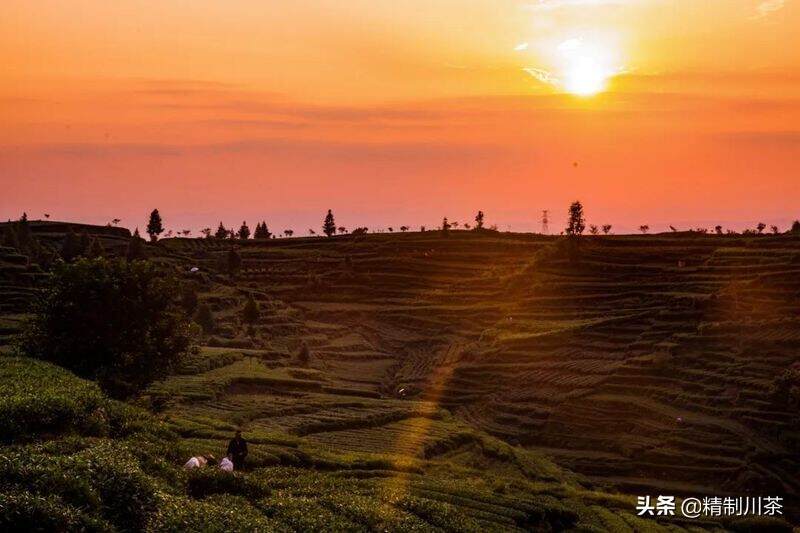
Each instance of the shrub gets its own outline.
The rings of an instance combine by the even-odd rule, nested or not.
[[[88,532],[113,530],[110,525],[100,520],[84,515],[77,508],[66,505],[57,497],[52,495],[45,496],[35,495],[25,491],[11,493],[0,493],[0,530],[8,532],[16,531],[25,532],[35,531],[50,532],[84,531]]]
[[[34,317],[29,321],[18,347],[26,355],[51,361],[70,369],[80,376],[98,380],[107,393],[117,397],[130,396],[176,366],[190,346],[188,320],[176,309],[177,296],[174,282],[151,263],[143,261],[126,262],[100,259],[82,259],[72,264],[61,264],[55,269],[49,286],[34,305]]]
[[[231,496],[217,496],[201,501],[190,500],[166,496],[146,527],[150,531],[169,532],[202,531],[208,533],[228,533],[262,531],[273,531],[278,529],[271,521],[255,509],[244,499]]]
[[[82,380],[57,367],[47,363],[23,358],[8,357],[0,359],[0,441],[9,442],[34,438],[41,434],[57,434],[70,431],[92,434],[100,434],[107,430],[106,411],[109,403],[95,384]]]
[[[214,467],[191,470],[187,482],[187,494],[193,498],[201,499],[218,494],[227,494],[255,499],[267,496],[269,492],[268,488],[243,474],[226,472]]]

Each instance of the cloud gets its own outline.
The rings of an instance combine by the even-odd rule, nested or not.
[[[559,80],[553,76],[551,72],[543,69],[529,67],[522,70],[535,78],[539,81],[547,84],[554,85],[554,86],[559,84]]]
[[[757,13],[754,18],[759,19],[767,17],[776,12],[784,8],[786,4],[786,0],[762,0],[756,8]]]

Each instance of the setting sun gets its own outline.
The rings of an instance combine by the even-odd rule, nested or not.
[[[601,92],[605,87],[609,74],[604,68],[593,59],[589,57],[580,57],[575,63],[571,70],[567,74],[564,81],[564,87],[567,92],[581,96],[590,96]]]

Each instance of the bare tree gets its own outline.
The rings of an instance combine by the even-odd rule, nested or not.
[[[610,232],[612,228],[612,225],[610,224],[605,224],[603,225],[602,226],[602,232],[606,235],[608,235]]]
[[[598,235],[599,233],[599,229],[597,225],[592,224],[592,225],[589,226],[589,231],[591,235]]]
[[[779,234],[779,229],[777,225],[772,225],[770,228],[773,235],[775,235]]]
[[[640,225],[639,229],[643,234],[647,234],[650,228],[649,225],[644,224],[646,225]]]

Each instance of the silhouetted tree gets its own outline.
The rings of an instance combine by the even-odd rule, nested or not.
[[[767,227],[765,223],[761,222],[759,222],[756,227],[758,234],[762,234],[763,232],[766,228]]]
[[[239,230],[237,235],[239,239],[243,240],[247,240],[250,236],[251,233],[249,228],[244,220]]]
[[[147,227],[147,232],[150,237],[150,240],[154,242],[158,239],[158,237],[164,230],[161,217],[158,209],[154,209],[151,213]]]
[[[329,209],[323,223],[323,231],[326,236],[331,237],[336,233],[336,226],[332,212],[333,211]]]
[[[800,233],[800,221],[796,220],[792,223],[791,229],[791,233]]]
[[[770,228],[773,235],[775,235],[779,234],[779,229],[777,225],[772,225]]]
[[[565,231],[570,236],[580,236],[585,229],[585,222],[582,204],[578,201],[574,201],[570,206],[569,213],[568,225]]]
[[[188,323],[184,314],[177,310],[176,281],[153,263],[114,261],[101,259],[80,259],[72,264],[61,263],[56,265],[46,288],[35,304],[33,317],[27,326],[19,344],[20,350],[26,355],[54,362],[71,370],[79,376],[97,380],[108,393],[116,397],[127,397],[145,387],[155,379],[164,376],[178,364],[190,346]]]
[[[248,324],[253,324],[257,322],[260,316],[260,307],[258,303],[254,298],[252,294],[249,294],[245,304],[242,311],[242,317],[244,322]]]
[[[61,250],[61,256],[65,262],[71,262],[80,255],[80,240],[76,235],[72,227],[70,226],[67,231]]]
[[[400,227],[400,231],[403,232],[407,232],[409,229],[409,227],[404,225]]]
[[[648,227],[650,226],[645,224],[640,226],[639,229],[643,234],[647,234],[650,228]]]
[[[715,233],[718,235],[722,235],[723,233],[723,227],[720,225],[716,225],[715,228]]]
[[[231,248],[227,255],[227,265],[228,273],[232,275],[236,274],[240,271],[242,263],[242,259],[237,250]]]
[[[254,238],[260,240],[268,239],[273,235],[269,231],[266,222],[262,221],[259,225],[258,223],[254,234]]]
[[[137,227],[132,237],[129,241],[126,256],[128,261],[140,260],[145,259],[146,256],[144,248],[145,243],[141,236]]]
[[[589,226],[589,231],[591,235],[598,235],[599,233],[599,229],[597,225],[592,224],[592,225]]]
[[[184,229],[180,232],[184,237],[188,237],[191,233],[191,230],[189,229]]]
[[[451,227],[451,225],[448,221],[447,217],[443,217],[442,228],[442,233],[444,234],[448,234]]]
[[[218,227],[215,233],[215,237],[218,239],[224,239],[228,237],[229,233],[227,229],[224,226],[222,222],[220,222]]]
[[[209,239],[207,238],[211,238],[212,233],[212,229],[209,227],[207,227],[200,230],[200,231],[204,238]]]
[[[347,231],[346,227],[342,226],[341,225],[338,229],[339,234],[343,234],[347,233]]]
[[[457,229],[459,225],[459,223],[458,221],[454,221],[450,223],[450,225],[453,229]]]
[[[194,318],[195,323],[200,325],[204,333],[208,334],[213,333],[215,326],[215,317],[210,307],[205,303],[200,304]]]
[[[603,235],[608,235],[610,232],[612,228],[612,225],[610,224],[606,224],[602,225],[602,232],[605,234]]]
[[[420,232],[426,232],[426,226],[422,225],[420,227]]]
[[[309,235],[316,235],[315,229],[314,231],[312,228],[309,228],[308,231]]]
[[[393,232],[394,231],[393,227],[388,227],[389,232]]]
[[[483,229],[484,225],[484,214],[482,210],[479,210],[475,218],[475,230],[479,230]]]
[[[116,218],[111,221],[112,225],[117,226],[118,226],[122,219]],[[45,215],[45,216],[49,218],[49,215]]]
[[[368,232],[368,228],[364,227],[356,227],[351,233],[351,235],[356,236],[364,235]]]
[[[103,247],[102,244],[98,238],[94,238],[89,248],[88,257],[93,258],[93,259],[102,257],[106,254]]]

